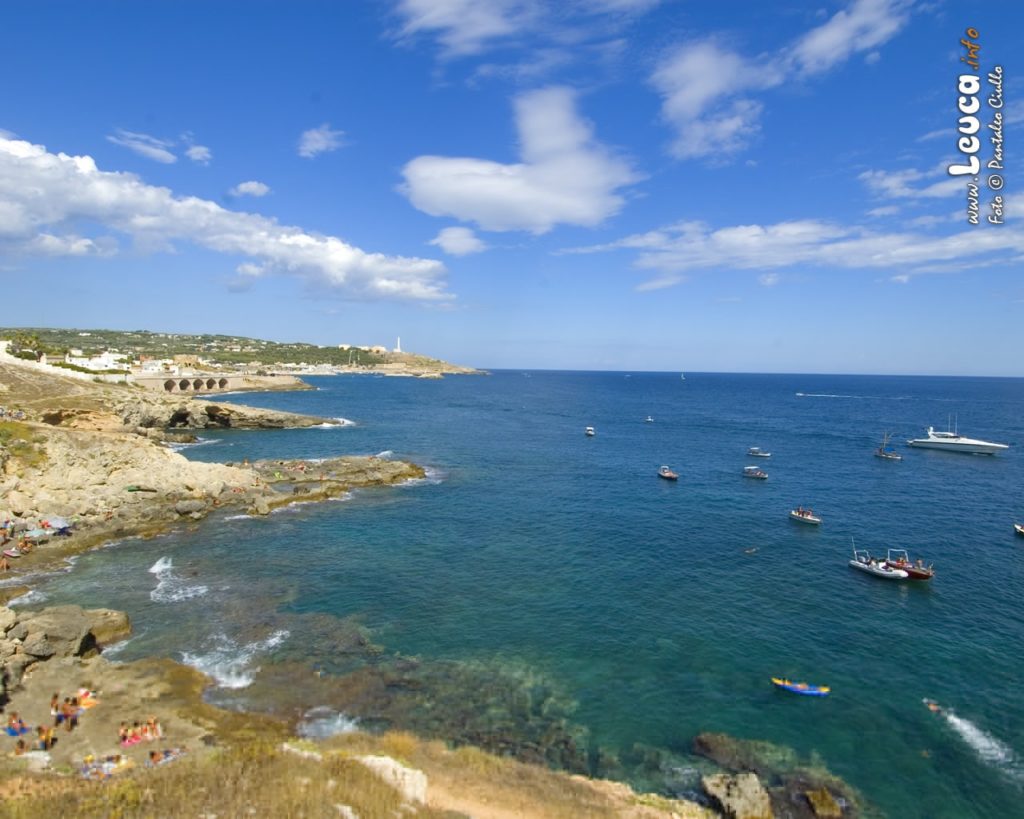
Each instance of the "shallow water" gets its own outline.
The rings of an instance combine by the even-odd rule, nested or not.
[[[344,501],[294,507],[266,518],[222,517],[153,541],[136,541],[81,557],[72,573],[45,587],[48,605],[70,600],[128,610],[138,633],[116,656],[171,655],[211,672],[238,704],[274,695],[259,689],[260,669],[304,659],[330,676],[369,668],[415,681],[435,705],[458,710],[436,681],[443,678],[505,731],[546,731],[544,720],[562,726],[590,751],[629,759],[638,745],[666,749],[683,762],[694,734],[705,729],[776,742],[817,757],[892,817],[1011,816],[1022,795],[1024,738],[1022,548],[1010,525],[1023,517],[1024,380],[827,376],[606,373],[502,372],[440,381],[362,377],[318,378],[316,392],[245,395],[230,400],[353,420],[354,426],[302,430],[210,433],[183,454],[208,461],[382,453],[428,465],[431,479],[394,489],[356,491]],[[905,548],[937,565],[931,584],[890,584],[848,569],[852,537],[864,549]],[[964,434],[1013,445],[996,458],[907,449],[902,442],[954,413]],[[776,692],[768,680],[775,674],[832,686],[833,696],[814,700]],[[809,505],[825,520],[820,529],[789,521],[789,509]],[[902,463],[872,458],[884,430],[891,432]],[[428,715],[408,703],[387,713],[423,725]],[[350,725],[342,702],[315,725]],[[745,480],[740,473],[751,462],[769,471],[768,481]],[[677,484],[656,478],[661,463],[681,473]],[[420,661],[413,673],[388,664],[401,657]],[[773,453],[771,459],[749,459],[745,450],[755,445]],[[936,715],[920,702],[926,696],[949,710]]]

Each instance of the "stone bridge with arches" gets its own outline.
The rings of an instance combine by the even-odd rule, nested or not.
[[[267,375],[194,373],[190,375],[155,374],[151,375],[132,375],[130,382],[148,389],[175,394],[185,393],[204,394],[242,390],[263,390],[302,389],[308,386],[299,379],[290,375]]]

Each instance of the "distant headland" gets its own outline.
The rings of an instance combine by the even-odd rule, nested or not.
[[[307,389],[301,375],[365,374],[402,377],[435,378],[457,374],[482,374],[482,371],[423,355],[401,351],[400,339],[394,348],[341,344],[328,346],[297,342],[282,343],[239,336],[208,334],[195,335],[142,331],[36,328],[0,328],[0,356],[11,356],[46,369],[86,380],[131,384],[168,393],[211,393],[248,390]]]

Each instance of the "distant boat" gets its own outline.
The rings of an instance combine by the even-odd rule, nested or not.
[[[585,434],[587,437],[591,437],[595,436],[596,432],[595,433],[595,428],[591,426],[587,426],[585,429]]]
[[[685,381],[685,374],[681,373],[680,376],[681,380]]]
[[[820,517],[814,515],[812,510],[799,507],[789,513],[790,518],[799,522],[809,524],[820,525],[822,521]]]
[[[853,557],[849,562],[849,566],[884,579],[900,580],[909,578],[906,570],[890,568],[883,560],[872,558],[868,552],[854,548]]]
[[[759,447],[750,447],[747,452],[747,456],[758,457],[762,457],[766,458],[771,457],[771,453],[762,451]]]
[[[1024,536],[1024,525],[1020,524],[1014,524],[1014,529],[1017,535]]]
[[[653,423],[654,421],[653,417],[649,415],[645,419],[645,423]]]
[[[772,683],[777,687],[794,693],[812,696],[827,696],[830,692],[830,687],[826,686],[818,686],[803,682],[793,682],[787,679],[778,678],[772,677]]]
[[[994,454],[1002,450],[1008,449],[1008,445],[969,438],[959,435],[954,421],[953,429],[945,431],[935,431],[933,427],[928,426],[926,438],[912,439],[907,442],[909,446],[975,454]]]
[[[887,553],[886,566],[905,571],[911,580],[930,580],[935,575],[933,566],[925,566],[923,560],[919,559],[912,563],[905,549],[889,549]]]
[[[768,474],[756,466],[746,466],[743,470],[743,476],[745,477],[759,479],[767,479]]]
[[[667,466],[661,466],[658,472],[659,477],[672,481],[678,480],[678,474],[673,471]]]
[[[874,454],[877,457],[890,460],[902,460],[902,456],[894,451],[891,447],[888,446],[890,437],[888,433],[883,433],[883,439],[881,444]]]

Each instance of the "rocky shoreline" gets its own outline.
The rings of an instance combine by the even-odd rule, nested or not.
[[[125,537],[154,535],[214,514],[229,512],[263,515],[288,504],[336,498],[354,488],[387,486],[425,477],[422,466],[372,457],[341,456],[315,461],[286,459],[224,464],[192,462],[166,445],[189,440],[196,430],[215,428],[271,429],[329,424],[332,420],[166,396],[107,385],[69,384],[0,364],[0,404],[19,405],[25,420],[0,422],[0,523],[9,519],[28,526],[58,515],[72,522],[71,535],[54,536],[15,560],[2,580],[0,603],[26,591],[16,577],[61,569],[69,556]],[[104,647],[131,634],[127,616],[117,612],[62,606],[32,612],[0,607],[0,700],[6,715],[16,710],[33,726],[50,721],[49,697],[80,690],[98,691],[102,706],[83,713],[77,730],[61,735],[43,765],[38,755],[26,757],[27,764],[67,773],[85,756],[111,747],[126,765],[143,766],[153,746],[117,748],[118,722],[154,718],[167,729],[166,741],[197,756],[220,745],[233,733],[285,738],[293,721],[280,715],[230,714],[207,704],[201,695],[208,682],[202,674],[169,660],[113,663],[100,656]],[[861,816],[857,795],[827,772],[773,767],[741,742],[709,734],[696,742],[695,751],[715,761],[725,772],[703,778],[704,799],[727,816]],[[523,737],[498,730],[472,713],[495,708],[485,694],[465,700],[464,728],[454,743],[479,745],[501,755],[584,774],[593,767],[584,743],[577,743],[571,727],[542,708]],[[349,705],[362,699],[377,715],[393,714],[392,724],[423,729],[427,735],[446,735],[446,722],[402,717],[404,705],[390,697],[395,686],[442,690],[435,679],[453,672],[402,659],[333,681],[316,675],[308,684],[322,686],[318,702],[332,691]],[[713,816],[709,809],[683,800],[654,797],[644,803],[626,787],[590,779],[623,816]],[[480,677],[483,692],[494,690],[495,681]],[[353,645],[369,651],[362,636],[354,632]],[[331,629],[337,647],[337,623]]]

